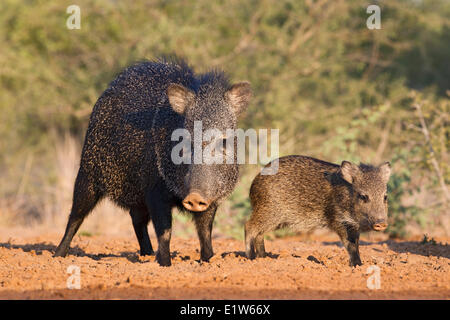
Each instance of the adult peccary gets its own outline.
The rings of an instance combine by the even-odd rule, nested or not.
[[[175,164],[171,158],[172,149],[180,142],[170,139],[174,129],[186,129],[193,136],[194,121],[202,121],[203,131],[213,128],[223,131],[227,129],[236,129],[237,117],[247,106],[252,93],[248,82],[231,85],[226,75],[220,71],[211,71],[197,76],[186,63],[179,59],[174,58],[142,63],[127,68],[113,81],[96,102],[90,120],[82,153],[80,167],[75,183],[72,208],[64,236],[54,256],[65,256],[68,252],[71,241],[84,219],[100,199],[107,197],[122,207],[130,210],[133,226],[139,243],[141,255],[152,255],[153,251],[146,226],[152,219],[158,242],[158,250],[156,258],[161,266],[171,265],[170,246],[172,219],[171,209],[175,206],[192,214],[200,242],[202,260],[207,261],[212,255],[211,234],[214,216],[219,202],[232,192],[238,177],[238,164]]]
[[[264,175],[258,174],[251,185],[250,196],[253,212],[245,227],[246,254],[248,258],[255,259],[255,250],[257,258],[265,256],[264,239],[264,233],[283,227],[288,227],[298,231],[308,231],[320,227],[327,227],[338,234],[349,254],[351,266],[362,265],[359,254],[359,238],[360,232],[372,230],[383,231],[387,226],[387,184],[390,174],[390,164],[387,162],[378,167],[362,164],[358,166],[347,161],[343,161],[341,166],[305,156],[287,156],[278,159],[278,172],[273,175]]]

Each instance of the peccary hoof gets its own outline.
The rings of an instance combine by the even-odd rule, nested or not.
[[[144,251],[140,251],[140,256],[150,256],[155,255],[155,252],[152,250],[142,250]]]
[[[68,252],[68,250],[64,250],[64,249],[57,248],[55,253],[54,253],[53,257],[66,257],[66,256]]]
[[[159,253],[158,251],[156,254],[156,260],[159,264],[161,266],[166,267],[171,266],[171,261],[170,256],[166,257],[162,257]]]
[[[209,262],[210,258],[214,255],[213,252],[209,252],[211,253],[202,253],[200,258],[201,260],[201,261],[205,262]]]
[[[256,258],[265,258],[267,256],[266,252],[258,252],[257,250],[256,254]]]
[[[249,252],[251,253],[246,253],[246,255],[247,259],[252,260],[253,260],[257,257],[256,256],[254,252]]]
[[[352,259],[350,262],[350,266],[352,267],[361,266],[363,265],[360,259],[358,258],[356,259]]]

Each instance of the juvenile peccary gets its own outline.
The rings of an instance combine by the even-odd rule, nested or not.
[[[245,227],[246,254],[248,258],[255,259],[255,250],[257,258],[265,256],[264,239],[264,233],[283,227],[288,227],[298,231],[307,231],[320,227],[327,227],[338,234],[349,254],[351,266],[361,265],[358,246],[360,232],[372,230],[383,231],[387,226],[387,184],[390,174],[390,164],[387,162],[378,167],[362,164],[358,166],[347,161],[343,161],[341,166],[305,156],[287,156],[278,159],[279,163],[278,173],[271,175],[264,175],[258,174],[251,185],[250,196],[253,212]]]
[[[247,106],[252,93],[248,82],[231,85],[226,75],[220,71],[212,71],[197,76],[186,63],[179,59],[175,58],[141,63],[127,68],[113,81],[96,102],[90,120],[82,153],[80,167],[75,183],[72,208],[64,236],[54,256],[65,256],[68,252],[71,241],[84,219],[101,198],[108,197],[122,207],[129,210],[142,255],[153,255],[153,251],[146,226],[152,219],[158,242],[158,250],[156,258],[161,266],[171,265],[170,244],[172,221],[171,209],[175,206],[193,215],[200,243],[202,261],[208,261],[212,255],[211,234],[214,216],[219,202],[231,193],[237,181],[238,164],[206,164],[196,162],[176,164],[172,160],[172,149],[181,142],[172,140],[172,133],[177,129],[186,129],[194,138],[194,121],[202,121],[202,132],[214,128],[223,132],[227,129],[236,129],[237,117]]]

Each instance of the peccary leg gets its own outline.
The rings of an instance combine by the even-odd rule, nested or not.
[[[255,235],[251,226],[251,221],[249,220],[245,225],[245,235],[246,253],[246,257],[249,259],[253,259],[256,257],[255,254],[255,239],[256,235]]]
[[[158,250],[156,254],[156,259],[161,266],[171,266],[170,245],[172,226],[172,218],[170,201],[167,195],[167,190],[162,187],[155,187],[152,191],[147,194],[146,204],[151,215],[155,231],[158,241]]]
[[[161,266],[171,266],[170,247],[170,243],[172,227],[172,219],[170,209],[166,211],[166,215],[157,215],[152,219],[155,231],[157,236],[158,242],[158,250],[156,254],[156,259]]]
[[[264,235],[262,234],[260,234],[256,236],[254,244],[255,246],[256,253],[256,257],[258,257],[262,258],[266,256],[266,253],[264,243]]]
[[[355,267],[353,266],[362,265],[359,252],[359,232],[350,227],[339,229],[338,233],[349,255],[350,261],[350,266]]]
[[[263,225],[251,218],[246,224],[245,227],[246,257],[253,260],[256,257],[265,257],[266,255],[264,244],[264,238],[265,228],[262,230],[259,228]],[[257,216],[257,214],[253,214],[255,215],[251,217]]]
[[[56,257],[65,257],[67,254],[72,240],[82,223],[84,219],[95,206],[99,199],[86,177],[80,170],[78,173],[75,183],[72,207],[65,233],[54,255]]]
[[[147,226],[150,219],[150,215],[146,208],[134,208],[130,210],[131,217],[136,236],[138,240],[140,248],[140,255],[142,256],[149,255],[153,255],[154,253],[149,236]]]
[[[194,220],[196,227],[200,243],[201,253],[200,257],[202,261],[208,261],[213,256],[213,252],[211,240],[211,236],[213,224],[214,219],[217,208],[215,205],[211,205],[205,212],[197,213],[194,216]]]
[[[153,223],[156,234],[158,241],[158,250],[156,255],[156,259],[161,266],[171,266],[170,247],[170,243],[172,227],[172,222],[171,211],[169,207],[168,210],[160,211],[159,214],[156,214],[153,219]]]

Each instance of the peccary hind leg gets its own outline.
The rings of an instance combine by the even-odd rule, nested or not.
[[[249,259],[255,259],[255,236],[252,231],[250,225],[248,221],[245,225],[245,239],[246,253],[246,257]]]
[[[264,232],[262,232],[255,227],[254,222],[250,219],[245,226],[245,232],[246,254],[246,258],[253,259],[257,257],[265,257],[266,255],[264,244]]]
[[[262,234],[260,234],[256,236],[255,241],[255,245],[256,257],[262,258],[266,256],[266,253],[264,243],[264,235]]]
[[[149,255],[153,255],[154,253],[149,236],[147,227],[150,217],[148,210],[145,208],[134,208],[130,210],[130,214],[135,232],[137,238],[139,243],[140,249],[140,255],[142,256]]]
[[[212,205],[204,212],[194,214],[194,220],[196,227],[200,243],[201,251],[201,255],[200,257],[202,261],[208,261],[213,256],[213,252],[211,240],[211,236],[214,218],[218,206]]]
[[[99,199],[92,185],[90,185],[88,180],[81,170],[78,173],[75,183],[72,207],[65,233],[54,255],[56,257],[65,257],[67,254],[72,240],[82,223],[84,219],[95,206]]]

